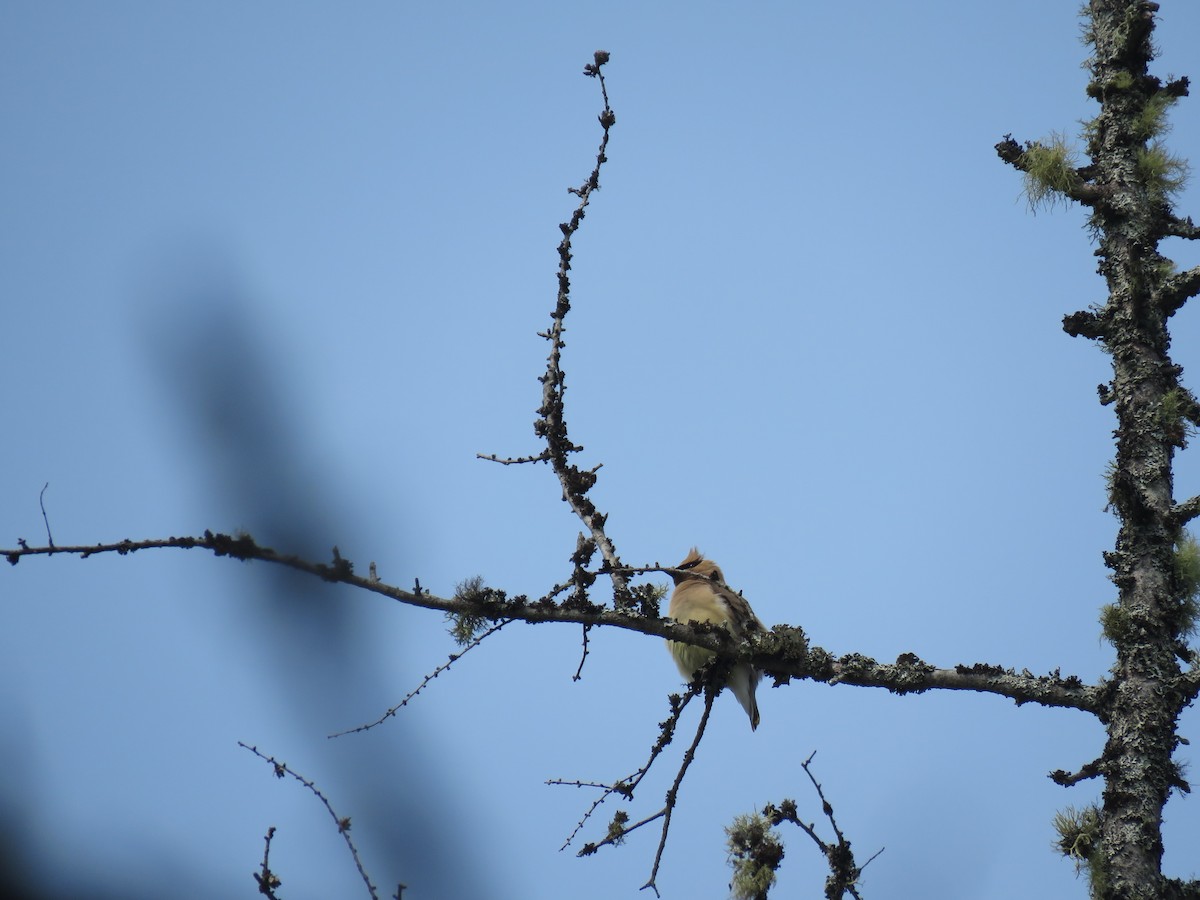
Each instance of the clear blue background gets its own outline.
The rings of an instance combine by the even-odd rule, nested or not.
[[[1062,334],[1061,315],[1105,299],[1080,210],[1032,213],[992,145],[1076,129],[1096,109],[1085,97],[1077,3],[354,3],[20,3],[0,7],[0,372],[8,423],[0,451],[0,546],[46,539],[37,496],[43,485],[55,542],[71,544],[243,528],[278,547],[328,559],[331,547],[390,582],[447,595],[468,575],[536,597],[567,576],[577,528],[547,467],[501,468],[474,455],[537,452],[533,433],[560,231],[595,156],[599,86],[579,73],[597,47],[613,52],[608,84],[617,120],[600,191],[578,238],[567,352],[569,419],[585,467],[604,462],[594,496],[625,561],[677,563],[694,543],[719,562],[767,623],[795,623],[830,650],[1103,677],[1113,658],[1095,619],[1113,593],[1100,557],[1116,532],[1103,495],[1113,416],[1095,401],[1108,361],[1092,344]],[[342,843],[317,800],[236,745],[254,743],[317,781],[346,816],[382,897],[406,882],[405,898],[634,898],[650,872],[657,827],[585,861],[557,850],[593,797],[546,779],[615,780],[642,764],[680,679],[659,642],[629,633],[595,632],[581,682],[577,628],[513,625],[464,658],[384,727],[331,742],[324,735],[378,717],[455,650],[440,615],[199,552],[163,551],[120,557],[29,559],[0,573],[0,813],[31,873],[55,889],[93,896],[250,897],[267,825],[279,826],[271,857],[288,899],[366,895]],[[1053,812],[1095,798],[1098,784],[1060,789],[1045,774],[1095,759],[1104,733],[1091,717],[958,692],[896,698],[879,691],[800,684],[762,692],[763,725],[755,735],[726,696],[686,783],[658,882],[665,898],[726,896],[723,828],[735,814],[792,796],[808,821],[822,816],[799,763],[809,755],[861,860],[885,846],[861,885],[869,898],[1084,898],[1086,886],[1051,849]],[[1200,76],[1200,6],[1164,0],[1156,72]],[[1198,801],[1173,799],[1166,810],[1167,871],[1197,874]],[[825,870],[808,838],[789,830],[780,896],[816,896]],[[629,808],[634,820],[659,808],[683,745],[671,752]],[[1195,100],[1175,110],[1171,148],[1196,159],[1200,138]],[[1175,318],[1175,359],[1194,372],[1200,362],[1194,309]],[[1183,455],[1176,494],[1200,492],[1197,466]],[[582,834],[597,840],[616,807],[609,805]],[[1197,713],[1188,710],[1181,733],[1197,739]],[[1173,242],[1181,268],[1200,254]]]

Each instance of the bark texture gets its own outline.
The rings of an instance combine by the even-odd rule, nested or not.
[[[1190,658],[1184,641],[1191,626],[1186,585],[1180,583],[1174,558],[1182,527],[1174,499],[1172,466],[1175,449],[1184,446],[1187,430],[1179,412],[1191,397],[1178,382],[1182,370],[1170,360],[1169,319],[1183,301],[1173,292],[1173,265],[1158,252],[1160,240],[1173,232],[1175,220],[1169,198],[1177,170],[1157,140],[1163,129],[1162,111],[1187,90],[1186,78],[1166,85],[1148,73],[1157,3],[1125,0],[1090,0],[1090,37],[1094,49],[1088,93],[1101,103],[1101,112],[1088,128],[1090,164],[1076,172],[1090,187],[1091,225],[1098,239],[1099,271],[1107,281],[1108,299],[1101,308],[1073,313],[1063,321],[1068,333],[1098,340],[1112,358],[1113,380],[1100,388],[1101,402],[1114,404],[1117,419],[1115,460],[1110,479],[1110,500],[1121,524],[1114,549],[1104,556],[1118,590],[1118,603],[1105,614],[1105,631],[1118,653],[1101,718],[1107,721],[1107,741],[1099,769],[1105,780],[1099,844],[1090,861],[1093,895],[1118,900],[1161,898],[1184,885],[1168,883],[1162,873],[1162,812],[1171,790],[1186,787],[1174,761],[1179,713],[1194,695],[1179,663]]]
[[[1002,159],[1026,173],[1031,199],[1072,200],[1090,209],[1089,223],[1098,242],[1099,273],[1106,279],[1107,301],[1064,317],[1066,333],[1098,341],[1112,359],[1113,379],[1097,388],[1101,404],[1113,404],[1117,420],[1115,457],[1110,473],[1110,503],[1120,522],[1115,548],[1104,556],[1119,598],[1102,616],[1105,634],[1116,649],[1116,661],[1096,712],[1108,729],[1103,756],[1060,784],[1100,775],[1105,782],[1098,837],[1087,857],[1093,896],[1105,900],[1144,900],[1200,896],[1197,883],[1165,878],[1161,870],[1163,808],[1172,790],[1189,790],[1172,755],[1181,741],[1177,733],[1178,716],[1197,694],[1197,658],[1185,643],[1196,622],[1196,583],[1178,562],[1184,525],[1200,511],[1197,498],[1175,503],[1172,460],[1200,420],[1196,399],[1179,381],[1182,370],[1170,358],[1169,320],[1200,287],[1200,268],[1181,273],[1158,250],[1163,237],[1198,238],[1197,226],[1173,213],[1170,194],[1181,185],[1186,167],[1161,144],[1167,108],[1189,92],[1186,77],[1165,83],[1149,73],[1157,4],[1148,0],[1088,0],[1086,36],[1091,47],[1089,95],[1100,103],[1101,113],[1086,126],[1088,161],[1076,168],[1061,144],[1018,143],[1009,136],[995,148]]]
[[[1116,647],[1103,769],[1105,779],[1099,852],[1092,860],[1094,893],[1106,898],[1162,898],[1167,892],[1162,870],[1162,812],[1171,789],[1183,784],[1172,757],[1177,745],[1177,719],[1188,698],[1180,689],[1180,658],[1186,658],[1179,611],[1184,599],[1173,575],[1179,525],[1175,522],[1172,465],[1174,450],[1183,443],[1178,425],[1167,421],[1171,395],[1179,396],[1181,369],[1170,361],[1168,319],[1173,311],[1158,301],[1171,268],[1157,247],[1169,230],[1171,213],[1161,172],[1148,168],[1146,155],[1153,152],[1145,126],[1164,84],[1148,74],[1156,3],[1095,0],[1090,5],[1093,48],[1091,92],[1103,105],[1092,129],[1089,150],[1100,197],[1093,207],[1093,225],[1099,238],[1099,272],[1105,277],[1110,297],[1098,314],[1100,340],[1113,359],[1113,380],[1106,398],[1115,404],[1117,445],[1110,499],[1121,523],[1115,549],[1105,557],[1120,595],[1109,633]]]

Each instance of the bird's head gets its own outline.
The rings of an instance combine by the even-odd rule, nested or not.
[[[710,580],[714,578],[723,583],[725,579],[721,570],[717,564],[703,557],[699,550],[693,547],[687,556],[676,568],[688,571],[683,575],[676,574],[671,576],[677,585],[688,579],[699,579]]]

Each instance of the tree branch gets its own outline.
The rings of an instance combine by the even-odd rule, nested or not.
[[[1076,773],[1070,773],[1060,769],[1052,772],[1048,775],[1055,783],[1064,786],[1072,786],[1083,781],[1103,775],[1104,759],[1101,757],[1085,765]]]
[[[1171,518],[1173,522],[1177,527],[1181,527],[1185,525],[1193,519],[1200,515],[1200,495],[1196,495],[1174,506],[1171,512]]]
[[[261,871],[252,873],[259,888],[259,893],[265,896],[270,900],[280,900],[275,891],[282,883],[277,874],[270,869],[269,858],[271,843],[276,831],[275,826],[270,826],[265,836],[265,846],[263,858],[261,865]]]
[[[781,684],[795,678],[838,684],[884,688],[898,694],[920,693],[932,689],[978,691],[1007,697],[1017,702],[1078,709],[1104,717],[1104,685],[1088,686],[1075,676],[1062,677],[1058,671],[1043,676],[982,663],[940,669],[907,652],[892,663],[883,663],[856,653],[838,657],[810,643],[801,627],[777,625],[769,632],[737,641],[723,628],[703,623],[683,624],[659,616],[639,615],[569,599],[558,605],[550,595],[532,601],[524,596],[509,597],[502,591],[486,588],[445,599],[423,589],[408,591],[371,577],[356,576],[353,565],[334,548],[332,563],[318,563],[258,545],[249,534],[233,536],[206,531],[201,537],[180,537],[77,546],[31,547],[21,540],[19,548],[0,550],[12,565],[29,556],[64,554],[86,558],[106,551],[126,555],[143,550],[168,548],[205,549],[217,555],[245,561],[258,560],[298,570],[331,582],[360,588],[409,605],[492,622],[514,619],[534,624],[552,622],[615,627],[705,648],[756,665]],[[620,574],[681,571],[667,566],[621,567]]]
[[[1176,312],[1190,299],[1200,293],[1200,265],[1175,275],[1167,279],[1156,293],[1155,298],[1157,302],[1167,315],[1172,315]]]
[[[1165,231],[1165,236],[1173,236],[1193,240],[1200,239],[1200,226],[1195,225],[1191,217],[1181,218],[1172,216],[1168,219]]]
[[[1084,337],[1090,339],[1098,339],[1104,337],[1107,324],[1102,316],[1091,310],[1083,310],[1064,316],[1062,326],[1064,332],[1073,337]]]
[[[826,859],[830,872],[826,880],[825,893],[827,900],[838,900],[848,893],[857,900],[861,900],[857,887],[858,880],[866,866],[883,852],[882,848],[874,854],[860,867],[856,864],[851,845],[837,823],[832,806],[824,794],[821,784],[817,781],[810,768],[815,752],[802,763],[802,767],[814,787],[821,802],[823,812],[835,833],[836,843],[825,842],[816,831],[815,827],[800,820],[795,801],[785,799],[778,807],[771,803],[763,809],[762,814],[774,828],[786,820],[796,825],[812,839]]]
[[[670,694],[668,698],[670,705],[670,713],[667,719],[659,723],[659,735],[645,764],[631,774],[612,784],[551,779],[546,784],[553,785],[600,788],[604,792],[588,809],[559,849],[563,850],[570,844],[598,807],[614,794],[632,801],[636,790],[659,756],[672,741],[682,712],[700,690],[691,685],[686,695]],[[603,844],[590,845],[593,849],[587,852],[581,850],[578,855],[587,855]]]
[[[694,760],[696,751],[704,735],[718,689],[708,684],[704,690],[705,705],[692,742],[686,750],[676,777],[666,795],[663,813],[663,824],[650,878],[641,889],[651,888],[657,897],[661,896],[656,885],[656,880],[668,835],[673,812],[677,802],[678,791],[689,767]]]
[[[602,93],[604,107],[598,118],[603,130],[594,167],[582,186],[567,189],[580,199],[569,221],[559,225],[563,237],[559,244],[558,291],[550,329],[538,334],[551,344],[546,371],[540,378],[543,387],[542,400],[534,426],[535,434],[546,441],[546,449],[536,455],[503,459],[491,454],[476,454],[481,458],[505,464],[544,461],[550,463],[563,489],[563,499],[589,531],[587,560],[595,549],[600,549],[614,587],[615,601],[619,609],[633,610],[636,606],[614,544],[603,529],[608,515],[600,512],[586,495],[596,482],[597,466],[590,470],[582,470],[569,462],[570,455],[584,449],[570,440],[565,415],[565,373],[561,366],[566,316],[571,307],[569,274],[572,258],[572,239],[581,226],[593,193],[600,188],[599,177],[602,166],[607,161],[606,150],[616,117],[609,104],[602,68],[611,58],[607,51],[596,51],[593,62],[584,67],[584,74],[598,79]],[[587,584],[578,581],[578,596],[585,600]]]
[[[622,843],[628,834],[660,818],[664,820],[650,877],[642,889],[650,888],[659,896],[656,880],[668,836],[673,811],[677,803],[678,792],[687,771],[694,760],[696,751],[705,732],[715,698],[720,689],[713,684],[695,682],[688,697],[679,704],[672,698],[672,716],[664,725],[663,732],[647,765],[640,769],[636,777],[640,781],[662,748],[669,742],[680,713],[692,696],[703,690],[705,705],[692,742],[685,752],[675,778],[666,794],[664,808],[631,825],[627,825],[628,815],[620,810],[614,817],[605,838],[598,842],[585,844],[576,854],[581,857],[594,854],[602,847]],[[594,803],[587,816],[610,794],[616,792],[631,797],[633,786],[628,782],[618,782],[617,786],[606,787],[606,794]]]
[[[1087,206],[1094,206],[1106,196],[1105,191],[1090,181],[1094,176],[1091,166],[1073,168],[1064,166],[1052,187],[1054,192]],[[1036,142],[1026,142],[1023,146],[1009,135],[995,145],[996,152],[1003,161],[1030,177],[1038,177],[1036,173],[1038,152],[1046,152],[1046,148]]]
[[[451,654],[446,662],[440,665],[424,677],[418,686],[411,691],[398,703],[391,707],[383,714],[373,721],[348,729],[327,735],[330,739],[370,730],[396,715],[399,710],[407,705],[429,684],[443,672],[447,670],[465,654],[479,645],[487,638],[499,631],[514,620],[502,619],[484,632],[468,641],[458,653]]]
[[[355,864],[372,900],[378,900],[377,892],[362,864],[358,851],[350,835],[351,821],[349,817],[339,817],[326,797],[313,781],[304,777],[273,757],[264,754],[255,747],[239,741],[237,744],[273,766],[275,777],[280,778],[289,775],[302,784],[320,800],[336,824],[339,832],[345,841],[352,856]],[[266,871],[266,859],[264,855],[264,871]]]

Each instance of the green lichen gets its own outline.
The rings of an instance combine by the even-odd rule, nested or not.
[[[1189,414],[1194,407],[1194,401],[1187,391],[1177,386],[1164,394],[1160,402],[1158,418],[1160,427],[1176,446],[1185,447],[1197,428],[1190,419]]]
[[[731,896],[737,900],[765,900],[776,881],[776,872],[782,861],[784,854],[782,842],[772,829],[768,819],[758,814],[744,814],[736,817],[732,825],[726,827],[728,860],[734,872],[731,884]]]
[[[1109,512],[1115,507],[1117,499],[1115,493],[1119,470],[1115,460],[1110,460],[1106,463],[1103,475],[1106,491],[1106,496],[1108,501],[1104,508],[1104,512]]]
[[[1104,637],[1117,647],[1129,639],[1132,633],[1132,623],[1128,613],[1117,604],[1105,604],[1100,611],[1100,621]]]
[[[1167,118],[1167,112],[1176,103],[1178,98],[1163,91],[1158,91],[1150,96],[1140,113],[1134,118],[1132,125],[1136,137],[1140,140],[1148,140],[1165,134],[1170,128]]]
[[[1096,42],[1096,34],[1094,24],[1091,17],[1089,4],[1085,2],[1080,6],[1079,13],[1081,19],[1080,28],[1080,41],[1086,46],[1094,46]]]
[[[480,611],[472,610],[457,612],[448,612],[445,617],[450,624],[450,634],[460,646],[470,643],[490,624],[491,619]],[[481,605],[497,598],[503,599],[503,593],[487,588],[482,577],[473,576],[456,585],[454,600],[471,605]]]
[[[1175,581],[1178,592],[1178,600],[1179,606],[1174,624],[1179,634],[1186,636],[1195,634],[1200,616],[1200,545],[1190,532],[1183,531],[1176,542],[1174,561]]]
[[[1104,888],[1105,870],[1101,853],[1101,812],[1096,806],[1090,805],[1080,810],[1070,807],[1055,814],[1053,820],[1053,826],[1057,834],[1054,846],[1061,854],[1074,862],[1077,873],[1085,870],[1090,878],[1092,897],[1101,896]]]
[[[1189,173],[1188,163],[1183,159],[1168,152],[1161,143],[1156,141],[1137,151],[1137,172],[1154,202],[1161,202],[1179,192],[1186,184]]]
[[[626,827],[628,823],[629,817],[628,813],[622,810],[618,810],[611,821],[608,828],[606,839],[615,845],[623,844],[626,833]]]
[[[1178,269],[1176,263],[1172,260],[1164,257],[1157,261],[1155,271],[1159,279],[1165,279],[1170,277],[1177,273]]]
[[[1022,157],[1025,193],[1031,209],[1035,210],[1042,206],[1052,207],[1059,202],[1066,204],[1070,192],[1080,186],[1081,180],[1077,171],[1075,151],[1069,146],[1065,135],[1053,132],[1046,142],[1034,141],[1026,148]]]

